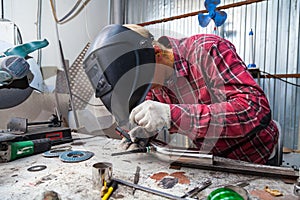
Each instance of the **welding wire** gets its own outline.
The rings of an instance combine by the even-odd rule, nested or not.
[[[147,192],[158,195],[159,196],[174,200],[183,200],[192,199],[190,198],[183,198],[170,194],[160,191],[152,189],[152,188],[145,187],[140,185],[131,183],[120,179],[113,178],[113,180],[119,183],[120,184],[131,187]]]
[[[140,176],[140,172],[141,168],[138,166],[137,166],[135,174],[133,183],[136,184],[138,184]],[[133,187],[132,195],[134,195],[136,189],[134,188]]]

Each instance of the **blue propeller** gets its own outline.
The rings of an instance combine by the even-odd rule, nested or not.
[[[205,0],[204,5],[208,12],[208,14],[199,13],[198,16],[199,25],[204,28],[205,26],[206,28],[210,21],[212,19],[217,27],[222,25],[225,21],[227,19],[227,15],[224,11],[220,11],[216,10],[217,5],[221,4],[220,3],[220,0]]]

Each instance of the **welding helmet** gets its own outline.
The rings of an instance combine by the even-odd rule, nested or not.
[[[83,62],[84,69],[95,91],[95,96],[100,99],[105,106],[112,114],[120,125],[125,125],[128,121],[129,115],[132,109],[144,101],[146,95],[151,87],[151,82],[153,78],[155,67],[155,53],[152,45],[153,37],[146,38],[132,30],[121,25],[113,24],[105,27],[101,30],[87,52]]]

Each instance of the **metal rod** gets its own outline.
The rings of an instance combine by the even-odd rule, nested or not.
[[[75,123],[77,129],[79,128],[79,124],[78,117],[76,111],[76,110],[73,99],[73,94],[71,90],[71,87],[69,78],[68,69],[67,69],[65,61],[63,52],[62,47],[62,45],[60,39],[58,40],[59,44],[60,54],[61,55],[62,63],[64,70],[66,78],[68,89],[70,97],[70,101],[72,110],[73,112]]]
[[[174,20],[198,15],[200,12],[202,13],[206,13],[209,11],[205,10],[201,10],[201,11],[198,11],[185,14],[171,17],[162,19],[156,20],[151,21],[138,24],[138,25],[143,26],[151,25],[160,23]],[[232,8],[244,5],[248,5],[249,4],[261,2],[267,0],[246,0],[248,1],[244,1],[230,4],[222,6],[220,6],[216,8],[218,10]]]
[[[37,29],[37,39],[40,40],[41,38],[41,23],[42,7],[42,0],[38,0],[37,16],[37,24],[36,22]],[[38,49],[37,63],[40,67],[41,65],[42,53],[42,49]]]
[[[1,13],[1,19],[4,19],[4,0],[1,0],[1,10],[2,8]]]
[[[266,75],[261,75],[261,78],[300,78],[300,74],[268,74]]]
[[[199,163],[189,163],[188,160],[186,162],[178,161],[173,162],[171,165],[176,166],[186,167],[200,169],[225,172],[243,174],[258,176],[265,177],[269,177],[283,179],[292,180],[296,180],[298,177],[297,173],[291,168],[273,166],[257,164],[225,158],[218,157],[214,157],[214,164],[212,165],[203,164]]]
[[[135,184],[119,179],[114,178],[111,180],[115,181],[120,184],[124,185],[140,190],[154,194],[158,195],[159,196],[175,200],[184,200],[184,199],[186,200],[187,198],[181,198],[181,197],[170,194],[156,190],[146,187],[136,184]]]

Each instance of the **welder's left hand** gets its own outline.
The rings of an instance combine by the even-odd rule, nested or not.
[[[157,133],[152,133],[148,132],[143,128],[139,126],[137,126],[128,132],[128,134],[130,137],[131,141],[124,137],[121,141],[120,145],[121,149],[127,150],[131,150],[140,148],[144,148],[150,144],[148,143],[152,140],[151,139],[156,137]]]
[[[142,103],[133,109],[129,117],[130,123],[134,124],[135,123],[144,128],[145,128],[146,131],[151,132],[161,131],[164,127],[165,128],[169,129],[171,123],[170,106],[167,104],[149,100]]]

